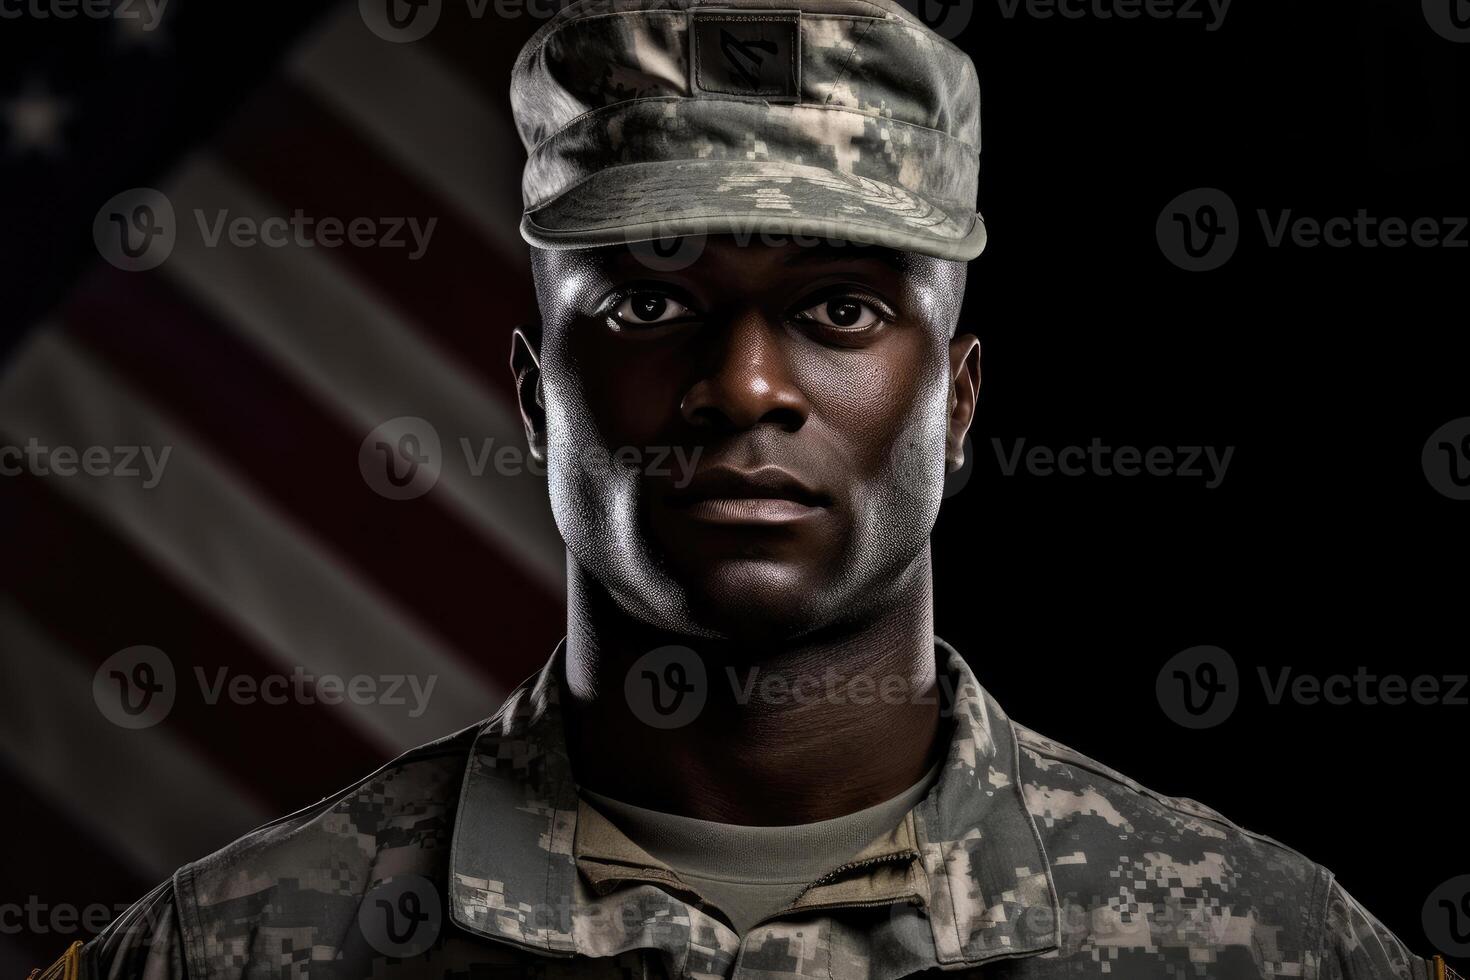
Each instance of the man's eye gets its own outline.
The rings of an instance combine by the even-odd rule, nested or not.
[[[615,309],[612,315],[619,323],[629,326],[649,326],[665,323],[690,317],[693,313],[688,307],[665,295],[654,293],[641,293],[630,296],[622,301]]]
[[[854,331],[866,329],[879,321],[882,316],[868,304],[852,297],[836,297],[817,304],[799,313],[797,318],[817,323],[828,328]]]

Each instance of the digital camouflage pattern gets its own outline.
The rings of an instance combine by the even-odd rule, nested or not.
[[[83,975],[95,978],[394,977],[699,978],[885,980],[936,968],[992,978],[1407,978],[1430,980],[1429,969],[1341,888],[1329,872],[1275,841],[1242,829],[1199,803],[1155,794],[1108,768],[1009,721],[958,655],[943,644],[954,732],[936,785],[891,833],[810,886],[792,906],[739,938],[672,870],[649,857],[579,798],[570,774],[559,707],[561,651],[486,723],[410,752],[344,792],[264,827],[175,874],[82,950]]]
[[[515,120],[529,155],[523,178],[523,237],[542,248],[569,248],[705,234],[770,232],[873,243],[949,259],[973,259],[985,246],[985,225],[976,212],[980,145],[979,82],[971,59],[892,0],[583,0],[560,11],[527,44],[513,69],[511,94]]]

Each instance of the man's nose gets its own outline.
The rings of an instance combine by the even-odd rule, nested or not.
[[[701,362],[701,372],[682,398],[681,411],[686,420],[698,428],[739,431],[769,423],[792,433],[803,427],[811,408],[793,374],[790,358],[792,340],[780,323],[771,323],[762,315],[751,311],[733,319],[723,328],[710,331],[709,349]]]

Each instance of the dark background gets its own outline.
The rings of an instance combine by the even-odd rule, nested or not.
[[[1256,212],[1405,218],[1466,216],[1466,70],[1470,49],[1430,31],[1417,2],[1239,2],[1215,32],[1199,21],[1005,18],[996,2],[980,3],[957,41],[976,59],[984,98],[981,200],[992,243],[971,271],[967,319],[984,344],[982,397],[973,437],[976,465],[968,485],[946,504],[935,534],[938,632],[962,650],[1013,717],[1165,793],[1193,797],[1319,861],[1417,953],[1431,954],[1420,909],[1435,886],[1470,869],[1458,800],[1466,770],[1466,706],[1268,704],[1256,667],[1300,673],[1465,674],[1468,504],[1437,493],[1420,463],[1425,442],[1440,425],[1468,415],[1465,248],[1268,248]],[[236,109],[273,78],[281,52],[328,3],[237,4],[174,0],[162,48],[119,47],[104,24],[0,19],[0,101],[38,76],[73,106],[59,155],[4,150],[0,233],[0,356],[17,351],[97,261],[90,225],[100,203],[121,189],[151,183],[219,134]],[[11,817],[0,902],[126,902],[153,882],[105,867],[109,856],[29,783],[15,745],[0,761]],[[1236,447],[1226,478],[1215,490],[1187,477],[1002,476],[991,439],[1060,448],[1096,438],[1110,445]],[[10,587],[41,619],[93,615],[98,582],[79,583],[91,558],[84,546],[59,554],[34,534],[30,494],[5,485],[1,515]],[[1241,704],[1224,724],[1196,732],[1170,722],[1155,696],[1155,678],[1171,655],[1203,643],[1227,649],[1242,672]],[[1223,189],[1240,209],[1243,241],[1232,259],[1215,272],[1184,272],[1162,255],[1154,223],[1171,198],[1199,186]],[[280,812],[311,802],[365,771],[355,758],[279,752],[267,762],[287,785]],[[509,70],[507,55],[540,21],[487,19],[439,29],[436,42],[476,52],[486,79]],[[3,933],[0,968],[13,972],[51,960],[72,936]],[[499,373],[510,322],[492,310],[464,324],[467,354],[484,349],[486,374]],[[272,746],[310,732],[248,714],[200,737],[227,755],[252,724],[277,726]],[[523,257],[485,275],[525,306]],[[121,630],[92,639],[94,660],[140,639]],[[142,594],[130,598],[130,624],[167,617]],[[26,690],[27,651],[8,649],[9,683]],[[124,563],[105,584],[111,610],[131,589]],[[547,643],[559,633],[554,614],[528,631]],[[189,789],[177,786],[148,805],[176,807]],[[264,393],[222,391],[243,409]],[[496,173],[513,200],[520,172]],[[219,828],[216,847],[249,827]]]

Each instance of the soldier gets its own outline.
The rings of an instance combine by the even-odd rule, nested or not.
[[[933,637],[929,541],[948,470],[959,468],[979,386],[979,342],[957,329],[966,265],[986,244],[976,207],[979,88],[971,61],[891,0],[584,0],[554,17],[525,48],[512,75],[516,118],[528,152],[522,232],[533,248],[541,323],[516,331],[512,360],[529,447],[547,465],[552,507],[568,549],[568,634],[548,663],[487,722],[410,752],[346,790],[262,828],[177,873],[54,969],[96,977],[638,977],[890,980],[936,969],[994,978],[1432,978],[1444,968],[1414,955],[1313,861],[1190,800],[1165,797],[1010,720],[956,652]],[[647,464],[673,448],[696,462],[690,475]]]

